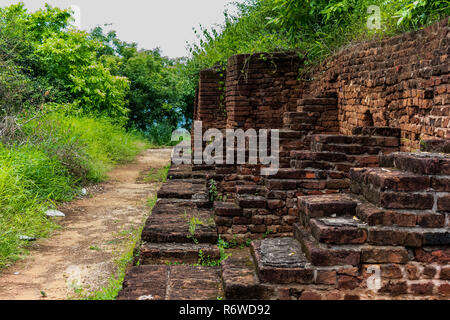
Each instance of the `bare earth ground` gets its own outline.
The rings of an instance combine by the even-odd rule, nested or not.
[[[106,286],[117,268],[116,261],[129,247],[129,235],[140,228],[149,211],[145,202],[156,193],[161,183],[146,184],[137,182],[143,173],[151,168],[160,168],[168,164],[170,160],[171,149],[155,149],[146,151],[138,157],[135,162],[118,167],[109,174],[109,180],[105,183],[96,186],[97,191],[93,196],[74,201],[58,208],[67,215],[61,223],[62,228],[54,233],[50,238],[37,241],[31,249],[30,256],[6,270],[0,275],[0,300],[10,299],[19,300],[53,299],[58,300],[70,298],[75,296],[75,289],[95,290]],[[41,292],[45,292],[45,299]]]

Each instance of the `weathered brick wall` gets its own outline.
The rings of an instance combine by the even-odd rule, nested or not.
[[[224,88],[224,72],[219,68],[212,68],[210,69],[202,70],[200,73],[199,86],[196,101],[194,116],[194,120],[202,120],[204,129],[212,128],[225,129],[226,117],[224,98],[225,93]]]
[[[225,95],[224,71],[220,67],[202,70],[199,75],[199,86],[196,92],[194,110],[193,121],[202,121],[202,135],[207,130],[211,128],[224,129],[226,124]],[[194,129],[191,132],[191,148],[195,150],[195,142]],[[204,149],[205,143],[201,137],[198,137],[201,139],[200,143]]]
[[[297,111],[297,101],[304,101],[305,97],[322,97],[334,92],[337,96],[339,115],[339,130],[341,134],[351,134],[352,128],[367,126],[385,126],[401,128],[402,150],[419,149],[420,141],[432,137],[450,139],[450,129],[449,40],[450,42],[448,18],[424,29],[379,41],[374,41],[356,45],[345,49],[327,60],[314,73],[313,82],[298,81],[298,70],[302,62],[296,53],[260,53],[249,55],[237,55],[229,58],[225,80],[220,70],[210,69],[201,72],[195,119],[206,123],[206,127],[254,129],[265,128],[282,128],[284,113]],[[327,119],[326,124],[332,124],[333,118]]]
[[[338,95],[339,119],[341,134],[350,134],[353,127],[366,126],[383,126],[398,127],[402,129],[402,150],[419,149],[420,140],[432,137],[450,139],[450,118],[449,47],[450,39],[448,18],[439,22],[422,30],[405,34],[380,41],[374,41],[347,48],[326,61],[314,75],[317,80],[313,81],[309,90],[313,94],[317,95],[324,91],[336,91]]]
[[[297,101],[300,96],[303,85],[298,79],[298,71],[302,61],[296,53],[257,53],[250,55],[235,55],[228,60],[226,82],[227,127],[232,128],[254,129],[267,128],[281,128],[283,124],[283,113],[290,111],[295,111]]]

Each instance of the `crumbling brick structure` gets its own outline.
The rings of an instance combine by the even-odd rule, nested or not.
[[[337,92],[339,104],[339,128],[341,134],[350,134],[353,128],[363,126],[396,127],[401,129],[401,141],[402,151],[418,150],[421,140],[432,138],[450,139],[449,120],[450,97],[449,92],[449,49],[448,18],[425,29],[378,41],[374,41],[349,47],[324,62],[310,88],[312,94],[330,90]]]
[[[427,28],[388,39],[361,44],[345,49],[326,61],[313,73],[310,81],[298,80],[302,60],[294,53],[239,55],[229,58],[226,70],[202,70],[194,118],[203,122],[203,129],[280,129],[280,170],[273,176],[260,175],[261,165],[188,165],[171,167],[168,181],[158,193],[160,199],[144,229],[140,263],[157,264],[163,260],[194,261],[200,250],[215,258],[220,254],[214,244],[218,238],[245,243],[251,240],[251,255],[235,255],[223,262],[220,268],[222,290],[227,299],[350,299],[403,298],[450,299],[450,144],[449,23],[448,18]],[[140,270],[132,271],[121,297],[135,298],[146,291],[139,284]],[[204,220],[193,232],[185,222],[196,216]],[[157,267],[148,267],[148,274],[159,272]],[[185,243],[194,236],[195,244]]]

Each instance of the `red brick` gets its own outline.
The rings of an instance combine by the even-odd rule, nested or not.
[[[321,294],[318,293],[313,291],[304,291],[299,299],[300,300],[322,300],[322,298]]]
[[[440,284],[438,288],[438,293],[446,297],[450,297],[450,284],[448,283],[443,283],[445,284]]]
[[[432,295],[434,286],[435,285],[431,282],[427,282],[425,283],[415,283],[411,284],[411,292],[417,295]]]
[[[392,279],[401,279],[402,277],[402,271],[399,265],[394,264],[391,264],[387,265],[381,265],[381,275],[383,278]]]

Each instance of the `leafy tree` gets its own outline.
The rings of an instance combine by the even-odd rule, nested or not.
[[[112,75],[109,69],[97,59],[97,50],[102,48],[102,44],[94,40],[89,39],[88,34],[82,31],[70,30],[59,36],[55,35],[44,40],[41,45],[37,45],[36,54],[41,60],[46,70],[48,77],[59,81],[70,94],[75,109],[79,110],[85,113],[99,114],[105,114],[116,120],[116,122],[124,124],[126,122],[128,111],[125,98],[130,84],[126,78]]]
[[[137,44],[124,42],[117,38],[116,32],[112,31],[105,34],[102,27],[97,27],[90,34],[91,38],[100,41],[104,46],[97,51],[101,61],[115,74],[125,77],[130,80],[130,89],[127,96],[128,102],[127,106],[130,110],[129,126],[137,128],[145,132],[151,132],[151,136],[166,136],[161,140],[170,141],[170,133],[179,126],[189,126],[192,118],[195,88],[186,76],[185,60],[173,60],[163,56],[159,49],[149,50],[137,50]]]

